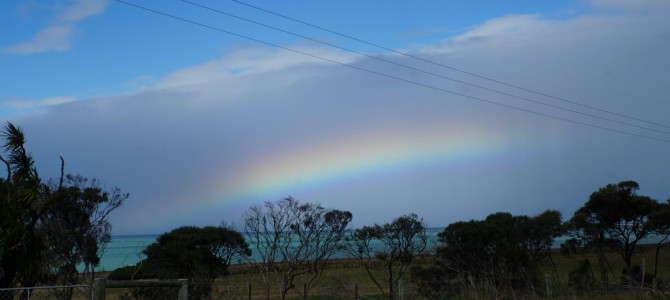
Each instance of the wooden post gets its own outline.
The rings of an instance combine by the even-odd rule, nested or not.
[[[354,289],[354,297],[355,295],[354,299],[357,300],[358,300],[359,297],[358,292],[358,285],[356,282]]]
[[[551,299],[552,298],[550,286],[550,276],[549,274],[545,274],[545,282],[546,294],[547,298]]]
[[[652,291],[655,292],[657,291],[658,281],[656,277],[655,276],[652,280]]]
[[[303,286],[303,290],[304,300],[307,300],[308,298],[308,294],[307,283],[304,283]]]
[[[645,259],[646,258],[642,257],[642,271],[641,286],[642,290],[644,288],[645,280],[645,276],[646,268]]]
[[[94,282],[94,299],[97,300],[106,300],[106,279],[104,278],[96,278]]]
[[[186,279],[179,279],[178,281],[180,284],[178,295],[178,300],[188,300],[188,280]]]
[[[251,300],[252,293],[251,284],[249,281],[247,284],[248,296],[248,300]]]

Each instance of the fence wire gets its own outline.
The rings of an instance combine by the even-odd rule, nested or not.
[[[91,287],[86,285],[73,285],[69,286],[56,286],[34,287],[13,288],[7,289],[0,289],[0,300],[88,300],[93,299],[93,292]]]
[[[113,300],[177,300],[178,298],[179,287],[139,287],[135,288],[106,288],[106,299]]]

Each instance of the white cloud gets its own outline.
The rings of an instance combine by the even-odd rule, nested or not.
[[[0,107],[4,107],[12,109],[29,109],[42,107],[47,106],[52,106],[72,102],[78,100],[74,97],[68,96],[62,96],[58,97],[53,97],[41,99],[12,99],[0,101]]]
[[[521,35],[532,30],[542,30],[551,24],[551,22],[544,19],[539,15],[534,14],[532,15],[512,15],[491,19],[482,24],[475,27],[461,35],[453,38],[453,42],[464,42],[468,41],[488,38],[515,35]]]
[[[16,44],[5,48],[3,52],[11,54],[29,54],[40,53],[50,51],[63,51],[70,48],[70,43],[73,30],[73,24],[61,24],[59,25],[54,25],[46,27],[39,31],[31,40]]]
[[[64,51],[70,48],[74,30],[76,23],[86,18],[102,13],[107,4],[107,0],[75,0],[58,12],[51,24],[41,29],[29,40],[5,47],[0,50],[1,53],[22,55],[47,52],[52,51]]]
[[[64,9],[58,16],[58,20],[65,22],[76,22],[85,19],[85,18],[97,15],[103,12],[107,4],[107,0],[75,0],[72,4]]]
[[[0,115],[20,115],[40,111],[44,112],[44,109],[55,106],[71,102],[77,101],[77,98],[68,96],[63,96],[61,97],[55,97],[40,99],[10,99],[0,100]]]
[[[329,62],[318,58],[306,56],[298,53],[280,49],[271,49],[264,47],[248,47],[250,48],[239,49],[221,58],[198,65],[179,70],[167,75],[156,83],[156,88],[168,88],[183,87],[229,79],[237,77],[270,72],[299,66],[329,64]],[[341,52],[323,48],[294,46],[289,48],[306,53],[343,63],[351,63],[357,57]]]

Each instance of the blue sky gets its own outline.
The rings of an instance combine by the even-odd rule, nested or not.
[[[65,156],[68,172],[99,178],[132,194],[127,204],[112,217],[116,233],[156,233],[184,224],[202,225],[236,221],[249,205],[288,196],[354,212],[355,226],[386,221],[412,211],[424,217],[429,226],[444,226],[453,221],[482,217],[497,210],[533,215],[549,208],[561,210],[567,219],[599,186],[630,179],[639,181],[642,193],[663,201],[670,196],[667,186],[670,138],[668,89],[670,60],[670,5],[665,1],[584,0],[580,1],[248,1],[243,2],[430,61],[419,61],[270,14],[234,1],[196,0],[192,2],[294,33],[307,39],[252,24],[181,1],[127,1],[153,10],[311,55],[307,56],[181,21],[115,1],[86,0],[78,1],[2,1],[0,9],[0,73],[0,118],[23,126],[43,177],[58,175],[58,155]],[[440,67],[437,63],[524,88],[520,89]]]

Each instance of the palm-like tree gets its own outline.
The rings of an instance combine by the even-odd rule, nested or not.
[[[40,238],[36,231],[37,223],[48,207],[48,202],[44,198],[44,187],[35,167],[33,158],[25,149],[25,136],[20,128],[8,122],[1,133],[5,140],[4,151],[7,157],[0,155],[0,159],[6,166],[7,178],[0,178],[0,288],[14,287],[18,282],[35,282],[35,275],[39,273],[36,269],[41,253],[40,244]]]

